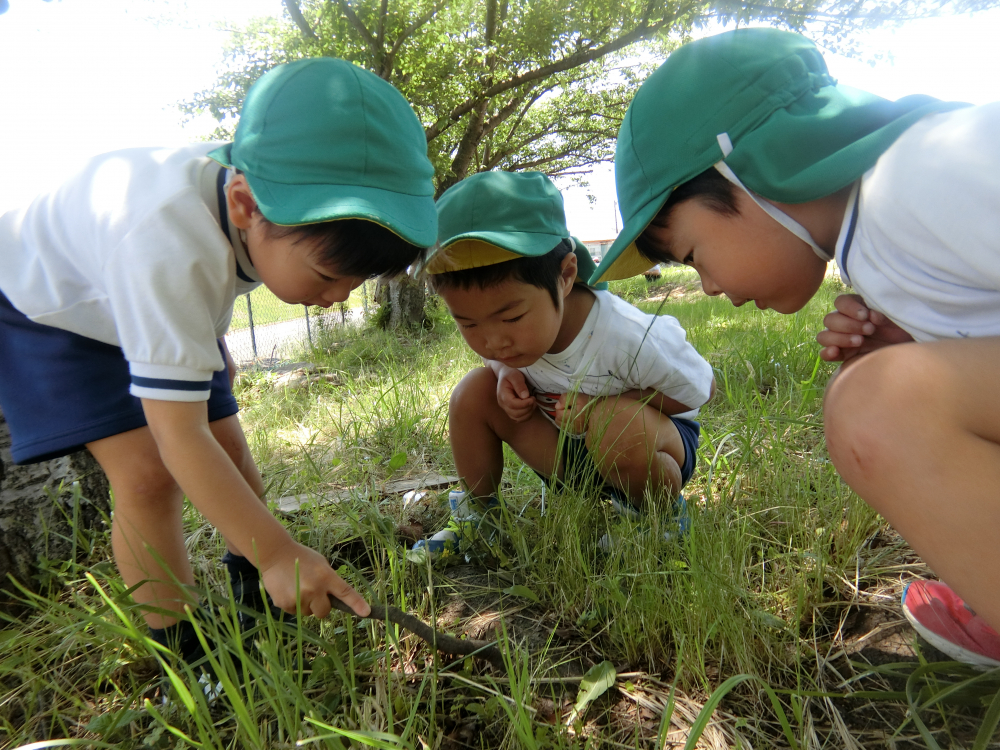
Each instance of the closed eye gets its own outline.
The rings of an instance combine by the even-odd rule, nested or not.
[[[324,281],[328,282],[332,282],[336,280],[335,278],[331,277],[319,272],[317,272],[319,277]]]
[[[524,317],[524,316],[523,312],[522,314],[517,316],[513,318],[503,320],[504,323],[514,323]]]

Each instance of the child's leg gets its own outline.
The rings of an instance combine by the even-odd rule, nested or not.
[[[182,492],[160,459],[159,452],[148,426],[89,443],[88,447],[108,476],[114,495],[114,512],[112,530],[112,545],[115,559],[124,582],[128,587],[148,580],[132,594],[138,603],[181,612],[185,603],[194,604],[188,594],[173,584],[174,577],[184,586],[195,583],[184,542],[182,519]],[[254,491],[263,495],[262,481],[251,457],[237,417],[233,415],[210,424],[213,433],[241,471]],[[150,627],[161,628],[173,623],[175,619],[151,613],[145,616]],[[157,557],[172,571],[172,575],[160,567]]]
[[[503,443],[507,443],[531,468],[547,476],[556,473],[561,476],[561,467],[557,467],[558,430],[537,409],[527,421],[515,423],[500,407],[497,400],[497,378],[491,369],[485,367],[470,371],[454,389],[450,399],[449,420],[450,439],[457,471],[467,489],[477,498],[495,494],[499,486],[503,467]]]
[[[682,471],[685,459],[685,448],[677,428],[670,418],[651,406],[629,396],[611,396],[593,402],[586,439],[587,446],[599,471],[607,482],[626,493],[631,503],[638,508],[642,505],[644,492],[647,488],[653,493],[661,491],[670,497],[676,496],[683,486]]]
[[[986,338],[895,345],[867,355],[848,367],[830,384],[825,403],[826,434],[831,458],[846,483],[891,523],[947,584],[996,629],[1000,630],[1000,390],[1000,338]]]

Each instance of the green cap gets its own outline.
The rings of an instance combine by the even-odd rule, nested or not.
[[[312,58],[281,65],[267,72],[249,88],[233,142],[209,153],[216,162],[242,170],[264,217],[278,225],[299,225],[351,218],[373,221],[415,245],[427,248],[436,242],[437,232],[432,165],[427,157],[427,143],[422,126],[404,97],[390,84],[371,73],[344,60],[332,58]]]
[[[522,257],[535,257],[547,254],[565,239],[572,239],[578,262],[578,277],[585,282],[597,268],[584,245],[570,236],[566,223],[562,195],[546,175],[536,172],[514,172],[493,171],[478,173],[461,181],[447,190],[438,200],[438,247],[425,265],[426,272],[433,274],[496,264]]]
[[[624,226],[591,281],[625,278],[643,272],[652,261],[640,255],[634,242],[666,202],[673,189],[723,160],[745,186],[764,198],[783,203],[800,203],[828,196],[859,178],[908,127],[927,114],[968,105],[942,102],[927,96],[911,96],[892,102],[859,90],[835,84],[816,45],[799,34],[768,28],[739,29],[694,41],[678,49],[643,83],[629,107],[619,132],[615,160],[616,185]]]

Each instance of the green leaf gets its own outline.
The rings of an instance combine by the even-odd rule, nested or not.
[[[407,462],[407,456],[405,452],[400,452],[392,456],[392,457],[389,461],[388,466],[391,471],[394,471],[402,467]]]
[[[540,603],[539,597],[530,589],[523,585],[515,585],[503,590],[503,593],[528,599],[536,603]]]
[[[581,682],[576,703],[567,721],[567,726],[572,726],[578,718],[582,716],[588,705],[614,685],[616,678],[616,671],[611,661],[604,661],[588,670]]]
[[[143,716],[145,712],[132,709],[127,709],[122,711],[114,711],[97,715],[86,725],[86,731],[105,736],[111,734],[116,730],[129,724],[133,721]]]

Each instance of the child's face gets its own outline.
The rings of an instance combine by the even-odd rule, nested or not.
[[[235,175],[229,185],[227,195],[229,215],[233,224],[246,232],[247,254],[265,286],[284,302],[329,308],[334,303],[345,301],[353,290],[365,281],[364,277],[346,276],[338,273],[335,268],[320,263],[314,249],[314,244],[307,241],[296,241],[296,236],[274,237],[266,230],[267,223],[256,209],[256,204],[244,175]]]
[[[347,276],[337,273],[336,269],[318,262],[313,244],[309,242],[296,242],[294,237],[270,237],[261,222],[255,220],[247,230],[247,253],[265,286],[284,302],[328,308],[335,303],[345,301],[353,290],[365,281],[364,277]]]
[[[761,309],[773,309],[781,313],[793,313],[802,308],[819,288],[826,272],[826,262],[819,258],[808,245],[783,227],[741,191],[736,194],[737,216],[720,215],[695,198],[682,202],[672,210],[668,229],[650,225],[644,232],[657,247],[667,248],[674,260],[694,267],[699,273],[705,293],[711,295],[725,294],[737,307],[751,300]]]
[[[475,353],[486,359],[498,361],[512,368],[526,367],[534,363],[552,348],[561,329],[564,307],[562,294],[558,308],[547,290],[519,281],[507,280],[500,284],[485,288],[473,287],[469,289],[446,287],[438,290],[456,321],[462,336]]]

